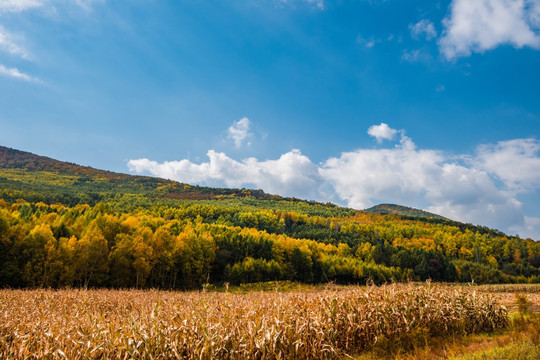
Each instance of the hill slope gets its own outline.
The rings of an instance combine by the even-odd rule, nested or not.
[[[48,157],[36,155],[31,153],[1,146],[0,147],[0,169],[21,169],[31,171],[41,171],[54,172],[60,174],[81,176],[105,178],[110,179],[117,179],[129,177],[129,175],[94,169],[90,167],[86,167],[71,163],[59,161]]]
[[[246,206],[269,207],[273,208],[313,210],[313,214],[329,211],[342,214],[353,214],[353,210],[340,208],[332,204],[323,204],[267,194],[261,190],[218,188],[195,186],[174,181],[152,177],[130,175],[95,169],[36,155],[31,153],[0,146],[0,198],[10,201],[21,199],[33,202],[60,203],[67,205],[85,204],[94,205],[99,202],[118,201],[123,198],[135,206],[144,206],[157,203],[173,205],[178,201],[211,200],[227,201],[234,200]]]

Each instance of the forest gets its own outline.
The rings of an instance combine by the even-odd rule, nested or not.
[[[78,287],[195,289],[211,285],[236,284],[266,281],[289,280],[307,283],[324,283],[357,284],[431,280],[449,282],[499,283],[540,283],[540,244],[532,240],[506,235],[497,230],[457,222],[427,213],[409,212],[402,215],[361,211],[325,204],[265,194],[260,190],[203,188],[161,179],[117,174],[78,166],[6,148],[0,148],[0,287],[23,288],[49,287],[53,288]]]

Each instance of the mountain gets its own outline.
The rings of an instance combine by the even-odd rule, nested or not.
[[[430,218],[443,220],[447,220],[446,218],[439,215],[422,210],[404,206],[393,204],[380,204],[365,210],[366,212],[384,214],[392,214],[411,217],[424,218]]]
[[[205,284],[241,283],[282,280],[316,283],[332,281],[346,284],[383,283],[391,281],[426,280],[453,282],[540,282],[540,243],[505,234],[495,229],[453,221],[424,211],[391,204],[384,204],[362,211],[326,204],[267,194],[261,190],[229,189],[194,186],[164,179],[115,173],[72,164],[18,150],[0,147],[0,287],[105,287],[112,288],[143,287],[180,289],[199,288]]]
[[[73,197],[72,201],[78,200],[77,193],[81,192],[89,193],[98,198],[110,195],[131,193],[136,194],[144,194],[151,197],[178,199],[212,199],[220,195],[228,195],[243,196],[242,190],[236,189],[223,189],[193,186],[168,180],[151,177],[130,175],[95,169],[90,167],[60,161],[43,156],[36,155],[31,153],[0,146],[0,176],[4,178],[4,187],[30,190],[36,193],[61,193],[68,198]],[[251,195],[261,197],[267,196],[261,191],[254,191]]]

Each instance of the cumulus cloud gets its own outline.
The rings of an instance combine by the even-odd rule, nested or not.
[[[128,164],[129,170],[138,173],[148,172],[153,175],[182,182],[202,184],[212,186],[243,187],[250,187],[261,188],[270,193],[280,194],[284,196],[293,196],[312,199],[320,196],[319,188],[322,184],[317,165],[298,150],[294,149],[275,160],[260,161],[254,158],[250,158],[240,161],[232,159],[223,153],[210,150],[207,154],[209,161],[198,164],[193,163],[189,160],[171,161],[160,163],[146,159],[130,160]]]
[[[422,19],[422,20],[415,24],[409,24],[409,28],[411,35],[414,39],[419,39],[424,38],[427,40],[431,40],[437,36],[437,32],[434,25],[431,21],[426,19]]]
[[[397,130],[390,128],[386,123],[382,123],[380,124],[371,126],[368,130],[368,134],[373,137],[375,137],[378,143],[380,143],[384,140],[392,140],[395,136],[397,132]]]
[[[540,239],[540,221],[537,214],[525,214],[521,203],[516,197],[540,190],[540,141],[533,139],[515,139],[492,144],[480,145],[472,154],[450,155],[442,151],[431,149],[419,149],[403,130],[392,129],[386,124],[382,123],[368,128],[369,135],[381,140],[396,140],[392,146],[379,149],[360,149],[340,154],[317,165],[298,150],[293,149],[275,160],[259,160],[251,157],[240,161],[231,158],[223,153],[210,150],[207,154],[209,161],[197,164],[185,159],[160,163],[147,159],[129,160],[128,165],[130,171],[138,173],[149,173],[156,176],[184,182],[215,186],[260,188],[270,193],[322,201],[333,201],[358,209],[363,209],[382,202],[391,202],[425,209],[456,220],[494,227],[507,232]]]
[[[503,181],[508,189],[515,191],[523,191],[540,188],[540,141],[532,138],[527,139],[518,139],[499,142],[493,145],[483,145],[479,147],[477,155],[473,165],[495,175],[499,179]]]
[[[462,161],[462,157],[454,158],[438,150],[417,149],[413,141],[402,133],[399,145],[389,149],[359,149],[328,160],[319,168],[322,178],[330,182],[338,197],[354,208],[365,208],[381,202],[394,202],[427,209],[434,212],[453,219],[487,225],[509,231],[511,226],[522,226],[525,220],[521,209],[522,205],[515,197],[516,193],[512,191],[506,186],[498,186],[493,171],[478,166],[482,161],[480,156],[496,156],[495,148],[481,147],[478,153],[479,158],[467,156],[470,161]],[[528,161],[539,158],[529,153]],[[535,172],[528,162],[527,168],[529,172]]]
[[[434,173],[438,162],[442,161],[442,157],[434,151],[417,151],[408,147],[399,146],[393,149],[383,149],[379,150],[361,149],[351,152],[342,153],[340,157],[328,159],[322,166],[320,171],[323,177],[330,182],[340,198],[346,201],[347,205],[356,208],[366,208],[386,199],[396,199],[391,201],[409,205],[424,194],[427,185],[428,175]]]
[[[241,147],[243,143],[247,138],[251,136],[249,132],[250,123],[249,118],[245,117],[233,123],[228,129],[228,137],[234,141],[235,147]],[[247,145],[249,146],[250,144],[248,141]]]
[[[8,68],[1,64],[0,65],[0,75],[2,76],[9,77],[25,81],[32,82],[39,82],[39,80],[27,74],[21,72],[16,68]]]
[[[540,14],[540,0],[452,0],[449,16],[443,20],[444,31],[442,36],[439,40],[439,46],[442,53],[449,60],[464,56],[468,56],[473,52],[481,53],[504,44],[509,44],[517,48],[528,46],[536,49],[540,48],[540,36],[539,32]]]

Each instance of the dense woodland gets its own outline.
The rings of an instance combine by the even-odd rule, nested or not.
[[[455,222],[439,217],[417,217],[413,211],[407,215],[369,213],[323,204],[269,195],[259,190],[202,188],[160,179],[118,174],[91,169],[0,147],[0,287],[89,287],[190,289],[212,284],[289,280],[311,283],[325,282],[354,283],[424,280],[488,283],[540,282],[540,243],[508,236],[496,230]]]

